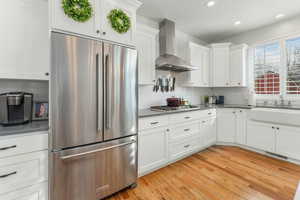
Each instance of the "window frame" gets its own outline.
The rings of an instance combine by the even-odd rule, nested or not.
[[[286,44],[287,40],[293,39],[300,38],[300,33],[296,33],[298,34],[294,34],[282,37],[279,37],[275,39],[268,40],[261,42],[255,43],[250,47],[249,56],[249,62],[250,68],[249,73],[250,87],[251,85],[250,90],[254,91],[255,96],[259,100],[276,100],[280,98],[281,96],[288,100],[300,100],[300,94],[287,94],[287,70],[287,57]],[[264,46],[270,44],[275,44],[273,43],[278,43],[280,48],[280,64],[281,66],[279,70],[280,80],[280,94],[256,94],[255,91],[255,77],[254,73],[255,67],[255,49],[260,46]]]

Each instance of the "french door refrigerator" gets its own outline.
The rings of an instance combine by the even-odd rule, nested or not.
[[[137,51],[133,49],[99,41],[53,32],[51,36],[51,108],[51,149],[50,180],[50,199],[55,200],[92,200],[101,199],[124,188],[135,184],[137,177],[137,61]]]

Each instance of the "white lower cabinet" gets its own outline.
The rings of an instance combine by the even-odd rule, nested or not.
[[[14,136],[0,136],[0,147],[1,151],[0,156],[0,200],[48,200],[48,136],[47,131],[43,132],[40,132],[21,134]]]
[[[236,143],[242,145],[246,145],[247,129],[247,110],[241,109],[237,110],[236,111]]]
[[[18,190],[13,192],[7,193],[3,195],[0,195],[0,199],[3,200],[48,200],[48,183],[46,182],[44,182],[39,184],[31,186],[27,188]]]
[[[299,143],[300,137],[300,128],[267,123],[248,121],[247,128],[247,145],[261,150],[269,152],[288,157],[294,159],[300,160],[300,147]]]
[[[143,175],[189,155],[203,148],[215,143],[216,139],[216,109],[210,109],[208,110],[187,112],[167,115],[140,118],[139,121],[139,163],[138,161],[139,176]]]
[[[300,128],[284,126],[280,126],[276,127],[276,153],[281,155],[300,160],[300,147],[299,143],[300,139]]]
[[[210,119],[205,119],[201,121],[200,125],[201,141],[202,146],[204,146],[206,147],[215,143],[216,143],[217,138],[216,125],[216,118],[208,118]]]
[[[141,175],[160,167],[168,162],[168,137],[166,127],[162,127],[164,128],[156,128],[144,131],[139,132],[139,143],[138,141],[139,149],[139,157],[138,155],[139,161],[139,165],[138,169],[139,171],[139,175]]]
[[[235,142],[236,132],[236,114],[235,116],[236,110],[234,109],[219,109],[217,113],[217,138],[218,142],[233,143]]]
[[[201,141],[199,137],[195,137],[193,138],[189,138],[185,140],[179,142],[173,143],[170,144],[169,152],[170,156],[170,162],[175,161],[180,158],[183,157],[191,152],[192,152],[198,148]]]
[[[247,127],[247,145],[258,149],[270,152],[275,152],[275,129],[274,125],[257,122],[249,121]]]

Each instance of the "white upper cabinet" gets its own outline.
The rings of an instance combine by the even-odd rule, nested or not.
[[[115,42],[134,46],[135,44],[136,21],[136,14],[137,8],[142,4],[138,1],[134,0],[98,0],[96,4],[96,17],[97,15],[96,22],[96,32],[98,35],[98,37],[111,41]],[[112,27],[110,22],[107,17],[113,9],[120,9],[125,12],[130,19],[131,21],[131,28],[125,33],[119,33],[115,31]]]
[[[0,52],[1,50],[0,59],[0,79],[17,79],[40,80],[49,80],[49,51],[50,47],[48,23],[48,0],[41,0],[37,1],[33,0],[22,1],[18,0],[10,0],[5,3],[5,6],[0,7],[1,26],[0,33],[1,37],[0,38]]]
[[[248,46],[245,44],[237,45],[233,46],[229,43],[220,43],[216,44],[211,44],[211,53],[212,83],[212,87],[247,87],[247,80],[246,76],[247,64],[247,54]]]
[[[93,16],[88,20],[84,22],[78,22],[67,16],[64,11],[62,7],[62,0],[51,0],[49,2],[51,9],[51,28],[60,30],[79,34],[92,36],[96,36],[95,23],[95,19],[97,14],[95,12],[95,0],[89,0],[89,4],[90,3],[93,10]]]
[[[139,83],[141,85],[150,85],[155,83],[155,67],[156,53],[157,41],[157,37],[159,30],[143,25],[139,24],[137,25],[136,42],[136,46],[138,51]]]
[[[229,63],[230,53],[230,43],[220,43],[216,44],[211,44],[211,56],[212,76],[212,86],[215,87],[229,87],[230,85],[230,74],[229,69],[230,61]]]
[[[247,86],[246,77],[246,73],[247,51],[248,47],[246,44],[242,44],[240,45],[232,46],[230,49],[230,86],[235,87],[245,87]]]
[[[209,62],[209,48],[200,45],[192,42],[190,42],[189,45],[188,54],[189,60],[192,66],[198,67],[200,69],[187,72],[181,73],[179,78],[182,85],[190,87],[209,87],[209,80],[210,72],[209,67],[210,69]]]
[[[53,0],[51,4],[52,11],[51,15],[51,25],[52,29],[56,29],[61,31],[65,31],[74,33],[93,37],[97,37],[101,39],[107,40],[122,44],[134,46],[135,44],[136,15],[136,11],[141,4],[139,1],[135,0],[89,0],[90,3],[93,9],[93,14],[91,18],[85,22],[78,22],[67,16],[64,12],[62,5],[62,0]],[[131,21],[131,26],[129,30],[125,33],[119,33],[115,31],[112,27],[110,22],[108,16],[113,9],[120,9],[127,14]]]

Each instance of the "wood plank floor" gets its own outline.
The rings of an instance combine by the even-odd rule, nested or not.
[[[279,200],[289,200],[293,199],[300,177],[300,166],[275,159],[249,151],[236,147],[214,146],[204,151],[196,154],[143,177],[138,180],[138,187],[134,189],[128,189],[113,196],[108,200],[268,200],[272,199]]]

